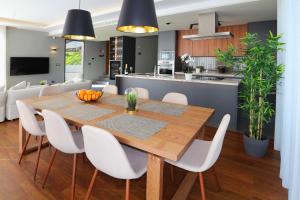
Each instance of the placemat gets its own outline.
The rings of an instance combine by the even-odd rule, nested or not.
[[[175,104],[166,103],[156,102],[146,102],[148,103],[144,103],[139,106],[139,109],[142,110],[148,111],[155,112],[163,114],[175,116],[179,116],[183,114],[186,111],[187,107],[187,106]]]
[[[56,99],[52,99],[40,101],[35,103],[35,105],[44,109],[49,109],[51,110],[60,109],[70,105],[71,104],[75,101],[76,101],[76,99],[60,98],[54,98]]]
[[[115,112],[115,111],[110,109],[100,108],[96,106],[85,104],[81,105],[79,105],[65,109],[61,111],[64,115],[76,118],[81,120],[88,121],[93,120],[99,117]]]
[[[110,104],[121,106],[124,106],[125,104],[125,97],[121,96],[105,96],[101,98],[101,102],[105,103]]]
[[[167,123],[147,118],[143,117],[125,114],[121,114],[121,115],[116,116],[96,123],[96,125],[100,126],[106,129],[110,129],[128,135],[136,137],[143,140],[146,139],[151,136],[158,132],[163,128],[166,127]]]

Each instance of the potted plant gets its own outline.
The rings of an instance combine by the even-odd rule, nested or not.
[[[203,66],[196,66],[196,73],[198,74],[204,71],[205,69],[205,67]]]
[[[38,83],[40,83],[40,85],[46,85],[47,84],[47,80],[42,80]]]
[[[138,96],[137,91],[133,88],[129,88],[125,90],[125,96],[126,106],[125,106],[126,108],[126,112],[130,114],[134,114],[136,112],[137,108],[137,104]]]
[[[192,80],[193,66],[192,67],[193,59],[193,58],[187,54],[183,54],[180,58],[183,65],[183,67],[186,81],[187,80]]]
[[[231,43],[229,46],[228,44],[227,50],[223,51],[220,49],[219,48],[215,50],[216,57],[217,61],[221,62],[222,64],[223,65],[219,65],[217,68],[220,74],[221,73],[225,73],[231,70],[233,70],[232,69],[237,61],[236,56],[235,58],[236,49]]]
[[[258,35],[247,33],[241,40],[245,48],[244,51],[245,55],[240,60],[241,64],[244,66],[240,72],[244,77],[241,83],[240,97],[242,102],[239,107],[247,113],[249,118],[248,132],[243,136],[245,151],[249,154],[256,157],[261,157],[265,155],[269,142],[267,134],[263,132],[264,125],[269,122],[274,113],[274,105],[270,102],[269,95],[276,92],[276,84],[283,74],[284,66],[277,64],[276,57],[277,52],[281,50],[284,44],[280,42],[281,35],[275,36],[270,32],[265,42],[258,39]]]

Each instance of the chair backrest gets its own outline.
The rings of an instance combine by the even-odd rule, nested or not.
[[[27,105],[23,102],[19,100],[17,100],[16,103],[18,109],[19,115],[23,128],[29,133],[36,136],[43,135],[44,135],[44,133],[41,129],[35,116],[35,110],[31,107]]]
[[[219,126],[213,139],[209,148],[209,150],[205,160],[202,166],[202,169],[206,170],[207,169],[214,165],[214,164],[217,160],[221,152],[225,135],[230,121],[230,115],[228,114],[226,114],[223,118]]]
[[[172,103],[184,105],[188,105],[188,100],[186,96],[186,95],[180,93],[170,92],[172,93],[167,93],[163,98],[162,100],[163,102]]]
[[[65,153],[71,154],[72,153],[77,152],[79,148],[78,147],[75,142],[72,134],[68,125],[64,119],[58,114],[52,111],[48,110],[43,110],[42,113],[43,117],[44,117],[46,133],[48,139],[52,146],[53,146],[57,149]]]
[[[63,88],[59,85],[48,86],[46,85],[41,88],[39,96],[50,96],[59,94],[64,92]]]
[[[82,127],[83,136],[84,140],[85,151],[88,158],[95,167],[99,170],[113,177],[120,179],[132,179],[137,177],[137,176],[128,159],[126,154],[117,139],[110,133],[105,130],[87,125]]]
[[[138,98],[145,99],[149,99],[149,91],[148,90],[144,88],[137,87],[135,88],[138,94]]]
[[[118,90],[117,86],[113,85],[106,85],[103,89],[102,91],[105,93],[114,94],[118,94]]]

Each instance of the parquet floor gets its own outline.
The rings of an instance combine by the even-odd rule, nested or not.
[[[245,154],[243,150],[242,138],[239,133],[228,132],[226,136],[223,149],[220,157],[215,166],[220,182],[222,189],[220,192],[216,192],[216,186],[213,178],[209,172],[204,174],[207,200],[287,200],[287,190],[282,188],[280,179],[278,179],[280,158],[279,153],[272,150],[271,144],[266,157],[260,159],[251,157]],[[71,174],[72,168],[72,156],[59,153],[55,161],[47,183],[45,189],[42,189],[41,185],[51,153],[48,148],[43,149],[41,155],[41,159],[36,182],[33,182],[33,170],[36,157],[36,152],[25,156],[20,167],[17,163],[18,155],[17,151],[18,139],[18,120],[14,120],[16,121],[0,123],[0,199],[4,200],[69,199],[70,195]],[[125,181],[115,179],[104,174],[100,174],[97,178],[91,199],[114,200],[124,199],[125,185]],[[78,164],[78,168],[76,188],[76,199],[83,199],[88,187],[94,169],[88,160],[83,161],[80,156]],[[185,175],[185,171],[175,168],[175,181],[173,183],[170,178],[170,167],[166,163],[164,178],[164,199],[171,199]],[[146,176],[144,176],[140,179],[131,182],[131,200],[145,200]],[[200,200],[199,184],[197,179],[188,199],[192,200],[195,199]],[[206,138],[211,139],[214,133],[214,129],[209,128]]]

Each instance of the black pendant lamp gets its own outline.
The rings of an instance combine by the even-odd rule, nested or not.
[[[156,32],[159,30],[158,26],[156,13],[155,9],[154,0],[123,0],[123,3],[118,23],[117,30],[122,32],[137,33],[149,33]]]
[[[91,16],[90,12],[85,10],[81,10],[80,7],[80,0],[79,1],[79,9],[73,9],[69,10],[66,19],[64,26],[63,32],[63,36],[62,37],[66,39],[77,40],[91,40],[95,39],[95,35]]]

